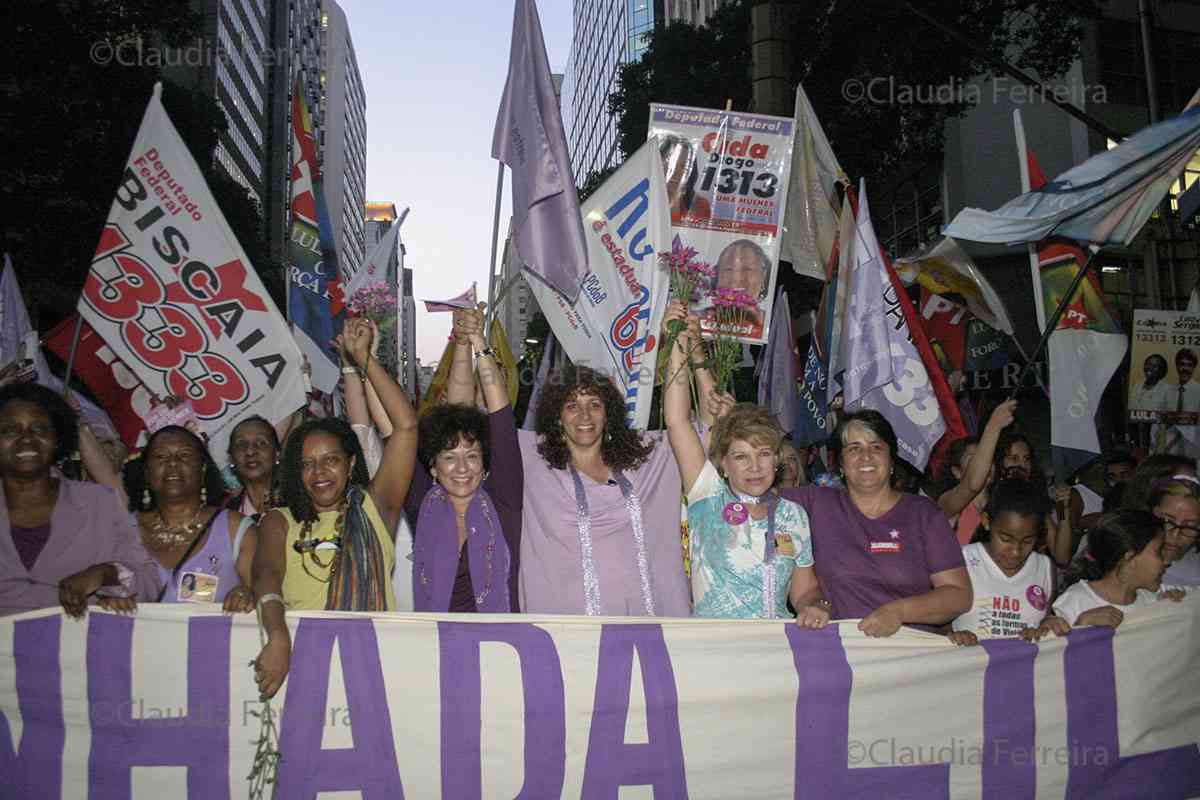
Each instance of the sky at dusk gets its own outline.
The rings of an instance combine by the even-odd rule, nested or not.
[[[366,192],[368,201],[392,201],[400,209],[412,208],[400,234],[406,248],[406,266],[413,269],[417,316],[417,355],[425,365],[439,359],[450,330],[450,314],[426,314],[419,300],[453,297],[477,280],[480,299],[486,299],[497,163],[490,155],[494,124],[507,73],[514,0],[477,0],[384,4],[374,0],[338,0],[347,17],[364,86],[367,108]],[[568,59],[572,32],[572,0],[542,0],[538,3],[551,71],[562,72]],[[507,231],[511,189],[506,168],[500,231],[500,248]]]

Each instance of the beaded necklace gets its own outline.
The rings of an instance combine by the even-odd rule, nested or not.
[[[301,557],[301,566],[309,577],[327,584],[335,577],[342,546],[347,503],[344,497],[338,507],[334,527],[335,536],[331,539],[322,539],[311,534],[316,518],[305,520],[302,524],[299,536],[293,544],[293,548]],[[306,558],[311,558],[315,566],[322,570],[329,570],[328,577],[320,577],[309,570]],[[329,560],[323,563],[316,553],[323,550],[332,550]]]

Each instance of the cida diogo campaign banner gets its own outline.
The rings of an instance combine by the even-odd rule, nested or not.
[[[360,792],[363,798],[612,797],[634,794],[659,798],[995,798],[1192,797],[1200,794],[1200,696],[1195,692],[1194,668],[1200,653],[1200,597],[1130,612],[1119,628],[1086,627],[1036,645],[1009,638],[958,649],[944,637],[905,630],[888,639],[867,639],[849,622],[810,632],[783,622],[481,615],[289,613],[294,643],[289,676],[271,711],[279,731],[278,799],[313,798],[321,792]],[[245,796],[262,714],[249,665],[261,644],[252,615],[223,616],[215,605],[142,605],[134,618],[93,611],[80,623],[50,609],[0,621],[0,796],[26,798],[198,798],[220,800]]]
[[[150,391],[162,398],[173,396],[189,401],[218,458],[223,458],[233,426],[245,415],[258,414],[276,423],[305,403],[300,354],[285,323],[226,222],[197,165],[161,105],[161,85],[156,85],[119,185],[78,304],[79,314]]]
[[[648,139],[655,144],[663,161],[673,235],[678,236],[684,246],[695,247],[699,258],[716,268],[713,288],[743,289],[757,301],[757,308],[743,323],[721,326],[720,334],[752,343],[764,343],[769,332],[783,222],[785,217],[795,122],[788,118],[651,103]],[[718,326],[710,303],[703,296],[693,307],[702,314],[702,330],[707,334],[716,334]]]
[[[1157,310],[1135,310],[1129,381],[1128,412],[1130,421],[1160,423],[1182,426],[1193,426],[1200,422],[1200,374],[1196,373],[1200,359],[1200,313]]]
[[[669,293],[670,274],[657,255],[670,250],[670,230],[662,166],[654,143],[647,142],[583,203],[582,216],[587,246],[589,270],[582,281],[580,294],[574,305],[543,281],[533,276],[526,280],[554,334],[572,361],[592,368],[612,378],[626,398],[627,419],[634,428],[646,429],[649,419],[659,335]]]

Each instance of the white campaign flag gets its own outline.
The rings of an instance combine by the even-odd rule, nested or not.
[[[625,397],[629,422],[642,430],[648,425],[660,329],[669,293],[669,274],[658,258],[659,252],[670,252],[671,227],[662,162],[655,142],[647,142],[585,201],[582,213],[590,268],[575,306],[540,280],[530,279],[529,285],[562,348],[575,364],[588,366],[612,378]]]
[[[371,283],[383,282],[394,288],[397,282],[398,277],[392,267],[392,254],[396,251],[399,231],[408,213],[407,207],[393,222],[391,226],[371,252],[358,271],[352,276],[344,277],[344,296],[348,302],[357,291]]]
[[[838,209],[836,184],[847,180],[802,85],[797,85],[794,111],[795,137],[792,153],[792,163],[780,249],[780,258],[791,262],[796,273],[824,281],[833,247],[838,235]]]
[[[161,397],[172,395],[190,402],[218,460],[224,458],[231,429],[243,416],[258,414],[275,424],[306,403],[300,353],[288,328],[226,222],[194,160],[161,104],[161,85],[155,85],[101,237],[78,304],[80,314],[150,391]]]

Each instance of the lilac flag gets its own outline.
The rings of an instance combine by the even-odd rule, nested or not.
[[[540,24],[534,0],[516,0],[508,76],[495,127],[492,156],[511,167],[513,188],[512,207],[517,251],[527,268],[574,304],[587,269],[587,253],[578,198]]]
[[[768,408],[778,421],[784,433],[791,433],[795,424],[797,400],[795,342],[791,325],[791,317],[786,292],[781,291],[773,311],[767,344],[759,362],[758,405]]]
[[[855,256],[847,290],[849,297],[841,340],[845,369],[843,380],[845,408],[850,411],[869,407],[880,412],[890,423],[898,439],[900,455],[919,470],[923,471],[933,447],[946,431],[939,404],[920,356],[910,337],[907,321],[886,271],[881,252],[871,221],[864,181],[860,183],[860,196],[856,230]]]
[[[541,394],[549,373],[558,357],[559,348],[554,335],[551,331],[545,344],[528,403],[522,427],[526,430],[535,430],[537,408]]]

